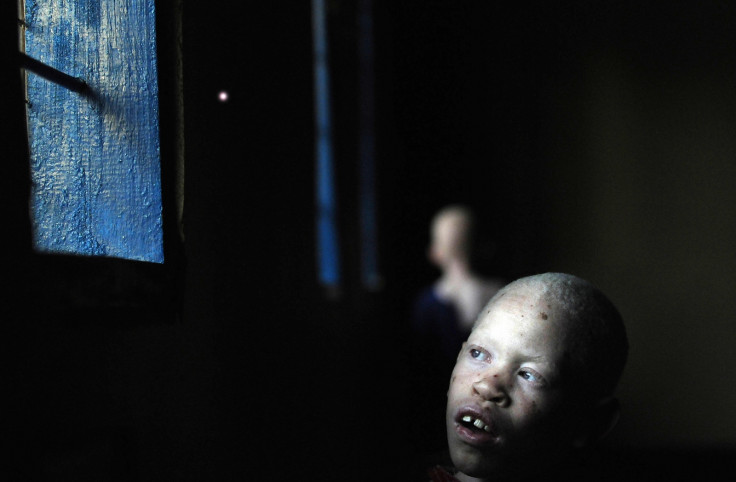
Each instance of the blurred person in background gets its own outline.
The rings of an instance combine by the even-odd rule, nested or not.
[[[440,271],[439,278],[419,293],[414,302],[412,314],[412,380],[418,393],[423,394],[419,398],[418,416],[411,430],[414,446],[424,454],[442,450],[446,444],[445,432],[441,427],[434,429],[435,423],[424,424],[424,420],[435,421],[444,414],[447,382],[462,344],[470,334],[473,324],[482,308],[505,283],[501,280],[484,278],[475,271],[473,263],[475,224],[475,217],[469,208],[461,205],[451,205],[442,209],[433,217],[430,228],[430,245],[428,249],[428,258]]]

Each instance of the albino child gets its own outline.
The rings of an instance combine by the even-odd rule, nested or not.
[[[613,394],[628,356],[628,341],[621,317],[612,303],[589,282],[568,274],[547,273],[519,279],[502,288],[482,310],[456,361],[449,386],[446,415],[447,436],[452,469],[436,467],[430,471],[431,480],[467,481],[573,478],[576,456],[592,446],[612,428],[618,417],[618,403]]]

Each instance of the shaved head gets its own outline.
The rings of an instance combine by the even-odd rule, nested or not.
[[[580,389],[595,397],[611,395],[619,381],[628,357],[628,341],[622,318],[613,304],[602,292],[589,282],[570,274],[558,273],[545,273],[519,279],[502,288],[489,302],[476,323],[481,321],[485,312],[500,299],[511,294],[522,293],[540,300],[545,308],[541,308],[537,314],[538,319],[544,320],[553,315],[559,322],[564,323],[566,334],[565,339],[566,351],[564,368],[576,375],[570,379],[582,382]]]

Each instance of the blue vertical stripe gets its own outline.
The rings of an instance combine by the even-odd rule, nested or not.
[[[340,283],[339,247],[337,229],[337,203],[335,195],[330,96],[330,81],[328,63],[327,34],[325,0],[312,0],[312,9],[314,58],[315,141],[316,175],[317,259],[319,282],[327,287],[337,287]]]

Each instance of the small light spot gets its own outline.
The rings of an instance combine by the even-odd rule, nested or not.
[[[218,95],[218,98],[220,102],[226,102],[229,100],[229,96],[228,92],[223,90],[224,91],[220,91]]]

